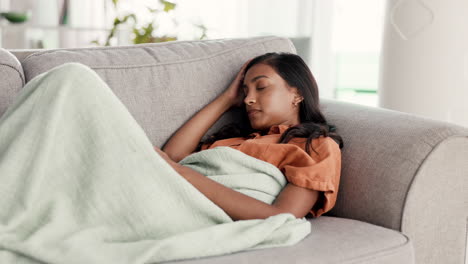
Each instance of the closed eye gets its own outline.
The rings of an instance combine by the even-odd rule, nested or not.
[[[264,86],[266,87],[259,87],[255,89],[258,91],[260,91],[268,87],[269,86]],[[244,89],[243,91],[244,97],[246,95],[246,91]]]

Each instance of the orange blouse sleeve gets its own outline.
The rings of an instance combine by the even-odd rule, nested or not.
[[[291,149],[293,153],[287,153],[286,163],[280,164],[279,168],[282,170],[289,182],[297,186],[319,191],[320,192],[319,199],[314,207],[310,211],[313,217],[317,217],[333,208],[336,202],[340,178],[341,168],[341,152],[338,145],[333,139],[326,137],[316,141],[312,140],[312,144],[317,154],[310,148],[310,155],[304,152]]]

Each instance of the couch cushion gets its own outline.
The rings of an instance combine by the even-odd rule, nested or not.
[[[71,49],[61,49],[38,52],[28,56],[22,62],[27,81],[44,72],[58,65],[68,62],[77,62],[87,65],[96,71],[107,83],[128,109],[147,134],[154,146],[161,147],[170,136],[193,115],[226,89],[245,61],[251,57],[271,51],[295,52],[292,42],[286,38],[269,36],[265,37],[195,41],[184,41],[150,44],[143,44],[124,47],[106,47]],[[236,115],[236,111],[231,111],[223,116],[211,129],[207,135],[232,119]]]
[[[32,54],[38,52],[43,51],[43,49],[9,49],[8,51],[12,53],[19,61],[21,63],[23,59]]]
[[[17,59],[8,51],[0,47],[0,112],[0,117],[4,113],[24,84],[24,78],[23,71],[21,65]]]
[[[231,263],[235,264],[248,263],[308,263],[319,264],[324,263],[349,264],[353,263],[392,264],[396,263],[400,264],[415,263],[412,244],[407,237],[399,232],[359,221],[355,220],[326,216],[322,216],[318,218],[310,219],[312,231],[304,240],[293,246],[247,251],[215,257],[168,262],[167,263],[205,264],[218,263]]]

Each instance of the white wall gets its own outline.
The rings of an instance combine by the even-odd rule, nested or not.
[[[194,31],[193,24],[202,24],[208,28],[208,37],[211,39],[225,38],[244,37],[249,33],[247,29],[248,25],[247,0],[229,1],[201,0],[197,1],[181,0],[176,9],[176,13],[177,19],[181,21],[182,26],[180,31],[179,38],[186,40],[195,38],[200,36],[200,31]]]
[[[382,57],[381,86],[379,106],[383,107],[424,116],[435,119],[455,123],[468,127],[468,105],[465,101],[468,97],[468,1],[454,0],[410,1],[388,0],[385,34]]]

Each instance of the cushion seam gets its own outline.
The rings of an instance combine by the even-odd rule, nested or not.
[[[24,86],[24,81],[25,81],[23,76],[21,72],[16,68],[11,65],[6,64],[2,63],[0,63],[0,65],[6,66],[11,68],[13,69],[19,74],[21,82],[21,85]]]
[[[337,263],[342,263],[349,264],[358,263],[362,261],[368,260],[376,256],[381,257],[388,256],[394,254],[400,250],[402,248],[410,244],[410,240],[409,240],[408,236],[405,235],[401,233],[405,238],[405,242],[396,246],[371,253],[368,253],[364,255],[359,256],[350,260],[345,260],[345,262],[341,261]]]
[[[121,47],[123,46],[116,46],[108,48],[90,48],[68,49],[56,49],[28,55],[25,59],[22,60],[24,64],[29,58],[36,57],[49,54],[57,51],[68,50],[72,51],[91,50],[109,50],[118,48],[119,50],[126,49],[138,49],[148,47],[155,47],[168,46],[182,43],[193,42],[198,42],[193,40],[187,41],[176,41],[164,43],[157,46],[156,45],[152,46],[141,46],[137,45],[129,46]],[[188,60],[182,60],[186,62],[193,60],[208,58],[212,57],[248,46],[256,44],[267,41],[283,40],[288,38],[273,36],[269,37],[265,37],[247,44],[246,44],[216,53],[212,55],[208,56],[201,57]],[[175,61],[177,62],[172,62],[140,65],[135,66],[146,66],[163,65],[173,63],[178,63],[181,61]],[[105,66],[95,66],[98,67],[107,67]],[[114,66],[117,68],[120,66]]]
[[[464,257],[465,261],[467,259],[468,249],[468,217],[466,218],[465,233],[465,252]],[[467,264],[468,264],[468,263],[464,263]]]
[[[222,38],[224,39],[201,40],[190,40],[172,41],[156,43],[146,43],[133,45],[119,46],[112,46],[96,47],[66,48],[60,48],[49,50],[34,53],[27,56],[27,57],[40,56],[44,54],[51,53],[56,51],[71,50],[69,51],[92,50],[106,50],[119,49],[117,50],[126,49],[135,49],[149,47],[153,47],[157,45],[157,47],[175,45],[175,43],[179,43],[200,42],[213,42],[218,41],[233,40],[233,38]],[[266,36],[262,39],[270,37],[272,38],[275,36]]]

